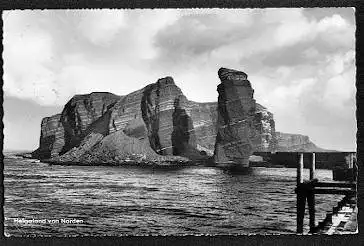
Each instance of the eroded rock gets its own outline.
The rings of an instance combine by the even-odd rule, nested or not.
[[[255,138],[251,141],[253,142],[254,150],[255,151],[267,152],[276,151],[277,147],[277,141],[275,127],[275,122],[273,116],[273,114],[260,104],[256,103],[256,107],[254,120],[254,124],[256,133]]]
[[[61,151],[65,144],[64,137],[64,128],[60,120],[61,118],[61,114],[57,114],[50,117],[46,117],[42,119],[41,126],[41,130],[39,148],[32,153],[32,158],[45,159],[57,156]]]
[[[83,95],[77,95],[72,98],[65,106],[62,112],[61,117],[61,122],[64,128],[65,134],[65,145],[61,152],[64,153],[70,149],[79,145],[83,138],[87,135],[87,131],[90,126],[110,109],[121,97],[115,95],[111,93],[101,92],[94,92],[94,93]],[[104,135],[108,135],[107,129],[104,129]]]
[[[193,129],[193,122],[187,111],[188,109],[188,101],[178,86],[174,82],[172,77],[165,77],[156,82],[123,97],[120,101],[116,103],[111,114],[109,129],[110,133],[122,130],[127,136],[141,139],[148,139],[151,148],[157,153],[161,155],[187,155],[190,150],[196,148],[196,142]]]
[[[61,114],[58,114],[51,117],[47,117],[42,120],[41,128],[40,145],[38,149],[32,153],[33,158],[44,159],[52,158],[64,153],[73,148],[79,146],[81,142],[90,132],[94,131],[104,135],[108,135],[108,124],[105,125],[105,120],[108,123],[110,115],[105,113],[121,98],[111,93],[101,92],[93,92],[95,93],[74,96],[65,106]]]
[[[221,81],[217,89],[219,94],[218,101],[218,113],[217,132],[214,157],[215,163],[222,165],[229,164],[234,164],[244,166],[249,166],[249,158],[252,153],[254,147],[252,141],[256,136],[256,132],[254,128],[254,119],[256,108],[256,103],[253,97],[254,90],[252,88],[250,83],[247,79],[247,75],[242,72],[230,69],[220,68],[218,72]]]
[[[137,91],[131,93],[125,96],[119,96],[109,93],[93,93],[85,95],[76,95],[67,103],[61,114],[43,119],[40,148],[35,152],[34,157],[42,159],[52,158],[61,162],[77,162],[81,161],[94,162],[105,152],[114,162],[114,158],[127,158],[135,150],[137,155],[142,157],[144,152],[153,159],[157,159],[161,156],[184,156],[191,160],[198,160],[210,158],[216,152],[215,159],[218,163],[223,162],[245,163],[251,150],[266,151],[275,147],[275,130],[273,116],[263,107],[255,103],[253,96],[254,91],[244,72],[228,69],[220,69],[218,74],[221,80],[219,87],[219,102],[201,103],[190,101],[184,96],[180,88],[176,85],[171,77],[166,77]],[[117,144],[122,150],[116,151],[109,143],[113,143],[117,139],[121,140]],[[126,144],[133,146],[130,150]],[[106,161],[108,157],[104,157],[102,161]],[[152,158],[151,149],[154,153]]]

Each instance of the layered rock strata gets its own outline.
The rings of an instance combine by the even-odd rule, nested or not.
[[[146,157],[156,160],[161,160],[160,156],[186,156],[190,159],[204,159],[208,158],[197,147],[193,121],[190,116],[191,112],[190,103],[175,84],[171,77],[160,79],[155,83],[149,85],[142,89],[122,97],[112,95],[99,95],[95,98],[95,93],[84,95],[77,95],[67,103],[62,113],[54,119],[62,131],[60,139],[64,140],[54,152],[54,156],[48,154],[50,147],[45,150],[46,155],[39,156],[37,151],[33,152],[33,157],[43,159],[50,158],[56,162],[92,162],[102,157],[100,153],[115,153],[106,155],[110,157],[115,155],[121,158],[128,156],[136,157],[139,159],[147,153]],[[119,139],[119,147],[123,149],[124,155],[119,151],[115,152],[109,143],[110,139]],[[46,118],[42,131],[46,130],[49,124]],[[40,149],[44,147],[44,133],[41,138],[42,143]],[[47,134],[55,134],[56,128]],[[49,140],[49,147],[53,142]],[[151,155],[150,149],[155,154]]]
[[[74,147],[79,145],[82,140],[89,132],[88,132],[91,125],[108,111],[120,98],[120,97],[110,93],[98,92],[84,95],[77,95],[72,98],[65,106],[61,114],[61,121],[64,128],[65,137],[65,145],[61,152],[64,153],[70,149]],[[104,135],[108,135],[108,130],[104,128]]]
[[[109,127],[110,134],[111,133],[121,130],[128,136],[137,138],[141,140],[147,138],[152,149],[157,153],[161,155],[183,155],[196,149],[196,141],[195,134],[193,130],[193,122],[186,110],[188,107],[188,101],[180,89],[175,84],[172,77],[168,77],[157,80],[157,82],[149,85],[142,89],[132,93],[124,97],[112,109]]]
[[[43,118],[41,125],[40,147],[32,153],[33,158],[43,159],[52,158],[64,153],[73,148],[79,146],[83,138],[88,135],[90,131],[96,127],[99,132],[103,135],[108,135],[108,127],[102,126],[102,130],[100,124],[96,121],[103,117],[107,116],[106,112],[121,98],[111,93],[97,92],[94,93],[82,95],[75,95],[65,106],[61,114],[59,114],[49,117]],[[104,119],[103,121],[108,121],[108,119]]]
[[[242,72],[230,69],[220,68],[218,74],[221,81],[217,89],[219,94],[218,99],[218,113],[217,132],[214,156],[215,163],[224,165],[230,163],[245,166],[249,166],[249,156],[253,153],[254,145],[253,141],[257,138],[254,123],[254,118],[256,110],[256,103],[253,97],[254,90],[252,88],[250,83],[247,79],[247,75]]]
[[[200,103],[189,101],[188,106],[186,109],[187,112],[190,116],[192,120],[193,124],[193,128],[196,140],[196,147],[200,152],[204,153],[209,156],[213,156],[214,150],[215,141],[217,132],[216,127],[218,115],[217,110],[217,102],[204,103]]]
[[[261,151],[268,152],[276,150],[278,145],[276,136],[275,123],[272,113],[268,111],[265,107],[257,103],[256,102],[256,107],[254,121],[255,131],[258,133],[253,141],[254,151]]]
[[[50,117],[46,117],[42,119],[41,126],[41,130],[39,148],[32,153],[33,158],[45,159],[57,156],[61,151],[65,144],[64,135],[64,128],[61,121],[61,114],[57,114]]]
[[[149,158],[155,160],[161,160],[160,156],[183,156],[193,160],[207,159],[217,153],[215,158],[218,163],[228,161],[240,163],[245,163],[247,154],[246,147],[250,146],[252,150],[269,151],[275,147],[275,131],[273,115],[262,106],[256,104],[253,98],[253,91],[245,73],[227,69],[219,69],[219,76],[222,82],[219,86],[219,102],[199,103],[187,100],[180,88],[176,85],[171,77],[166,77],[137,91],[131,93],[125,96],[119,96],[109,93],[94,93],[74,96],[65,106],[61,114],[42,119],[40,147],[33,153],[33,157],[41,159],[51,158],[55,161],[64,162],[83,162],[92,163],[100,159],[113,161],[124,158]],[[120,150],[111,147],[116,143]],[[102,154],[109,157],[101,158]],[[218,145],[214,146],[217,138]]]

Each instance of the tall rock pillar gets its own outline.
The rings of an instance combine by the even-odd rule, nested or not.
[[[247,75],[243,72],[224,68],[220,68],[218,74],[221,81],[217,88],[219,94],[218,99],[218,112],[217,133],[215,145],[214,158],[215,163],[220,166],[231,165],[235,166],[238,165],[245,167],[249,167],[249,157],[253,152],[253,145],[252,140],[256,137],[256,133],[254,129],[254,118],[256,107],[256,103],[253,97],[254,90],[252,88],[250,83],[247,79]]]

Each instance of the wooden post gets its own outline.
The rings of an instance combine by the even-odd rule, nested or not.
[[[315,167],[316,157],[314,152],[313,152],[311,157],[311,161],[310,174],[310,180],[314,179],[315,177]]]
[[[306,198],[306,193],[303,189],[302,184],[303,180],[302,176],[303,170],[303,153],[299,153],[297,157],[297,162],[298,160],[297,167],[297,186],[296,190],[297,194],[297,205],[296,203],[297,209],[297,233],[303,233],[303,227],[304,217]]]
[[[307,195],[307,200],[309,212],[309,222],[310,232],[313,233],[315,232],[315,195],[311,190]]]
[[[349,168],[353,168],[353,161],[354,157],[353,159],[353,153],[348,154],[350,155],[350,163],[349,161],[350,165],[349,163]]]
[[[345,158],[346,160],[346,164],[348,169],[354,168],[353,167],[353,155],[352,153],[348,153]]]
[[[300,190],[301,186],[299,189],[298,187],[297,198],[297,233],[303,233],[304,216],[305,212],[306,194],[304,191]]]
[[[311,191],[307,191],[307,200],[309,212],[309,222],[310,232],[313,233],[315,232],[315,195],[312,189]],[[315,167],[316,157],[314,151],[311,156],[310,176],[309,179],[312,180],[315,178]]]
[[[297,172],[297,186],[303,182],[303,176],[302,178],[303,170],[303,153],[299,153],[298,155],[299,155],[298,161]]]

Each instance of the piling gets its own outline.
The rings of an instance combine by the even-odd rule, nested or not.
[[[301,188],[303,180],[302,174],[303,172],[303,153],[299,153],[298,156],[297,178],[297,187],[296,191],[297,195],[297,233],[303,233],[303,229],[304,215],[305,209],[306,195],[305,193],[301,191]]]
[[[313,180],[315,177],[315,169],[316,157],[315,153],[312,153],[311,158],[310,174],[310,180]]]
[[[309,233],[315,233],[320,230],[322,230],[332,224],[332,218],[333,214],[337,214],[340,209],[347,203],[350,201],[351,197],[356,195],[356,182],[347,182],[343,183],[333,182],[319,182],[315,177],[316,156],[315,153],[311,153],[310,158],[310,173],[308,181],[303,181],[303,165],[304,161],[303,157],[303,153],[298,153],[297,160],[298,163],[297,168],[297,185],[296,189],[297,199],[297,233],[303,233],[303,225],[305,212],[305,208],[306,200],[308,205],[309,215],[309,225],[310,229]],[[340,200],[335,208],[334,206],[332,213],[328,213],[324,221],[319,222],[317,227],[315,221],[315,194],[340,194],[345,196],[341,201]],[[353,164],[353,154],[350,154],[348,159],[349,161],[349,166]]]
[[[299,165],[297,169],[297,186],[303,182],[303,176],[302,178],[303,170],[303,153],[299,153],[298,156]]]

